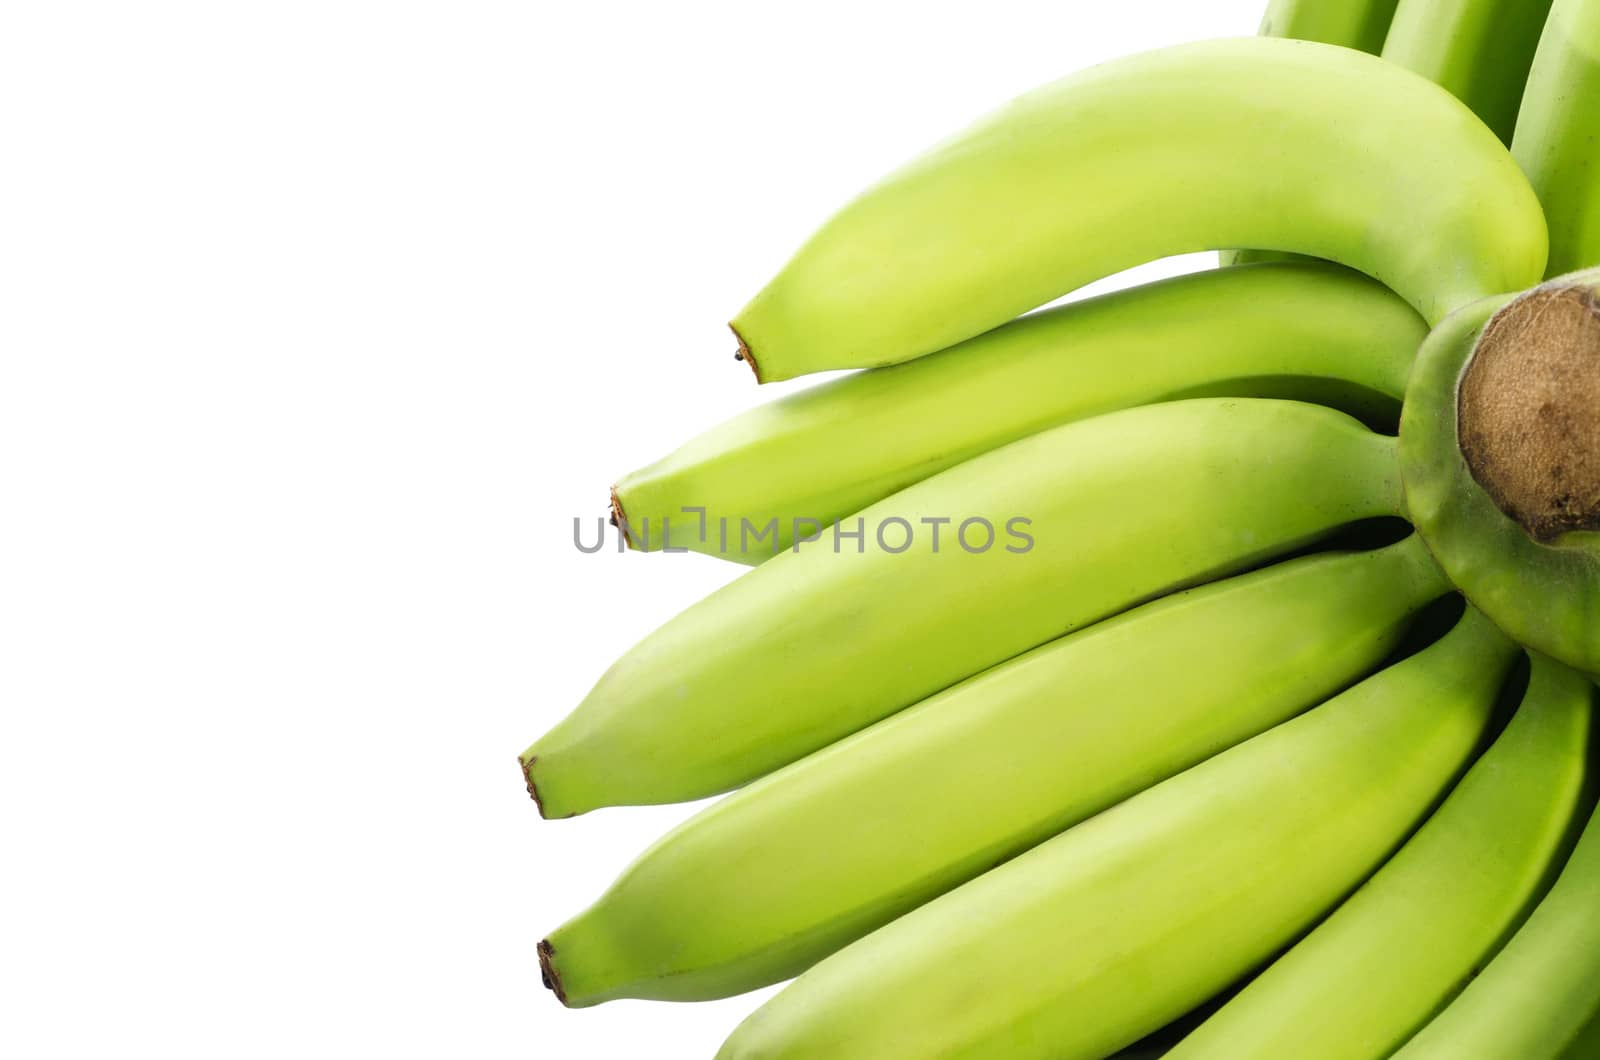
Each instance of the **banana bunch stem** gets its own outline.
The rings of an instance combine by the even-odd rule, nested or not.
[[[1519,642],[1585,672],[1600,673],[1600,378],[1600,268],[1557,279],[1522,295],[1487,299],[1461,311],[1432,332],[1418,354],[1402,420],[1401,451],[1408,514],[1455,585]]]

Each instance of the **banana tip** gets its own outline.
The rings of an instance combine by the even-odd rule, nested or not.
[[[734,356],[736,360],[742,361],[748,365],[758,384],[763,382],[758,364],[748,344],[738,330],[736,326],[730,323],[729,327],[738,343],[738,348]]]
[[[519,763],[527,790],[542,817],[547,817],[532,773],[532,768],[538,756],[530,756],[519,758]]]
[[[539,942],[536,948],[543,985],[554,993],[558,1001],[565,1006],[568,1004],[559,976],[554,966],[554,949],[547,938]]]
[[[610,489],[609,512],[609,520],[611,525],[617,528],[622,535],[624,543],[631,549],[636,548],[629,535],[626,515],[616,485]]]

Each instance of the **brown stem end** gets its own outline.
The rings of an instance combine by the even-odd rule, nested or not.
[[[537,761],[537,756],[529,756],[525,758],[518,758],[527,791],[534,802],[541,817],[547,817],[532,773],[533,764]]]
[[[758,384],[763,382],[758,364],[748,344],[738,330],[736,326],[730,323],[729,327],[738,342],[738,349],[734,356],[736,360],[745,362],[751,370]]]
[[[554,949],[547,938],[536,945],[537,953],[543,985],[554,993],[557,999],[565,1006],[568,1002],[557,971],[554,965]]]
[[[1458,395],[1458,441],[1471,473],[1504,513],[1517,521],[1535,540],[1548,543],[1570,531],[1600,531],[1600,304],[1590,286],[1546,284],[1504,307],[1487,324],[1461,380]]]
[[[630,536],[627,518],[616,485],[610,489],[609,518],[610,524],[621,532],[624,542],[628,548],[636,550],[638,547]]]

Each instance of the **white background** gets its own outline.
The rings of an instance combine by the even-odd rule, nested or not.
[[[567,1012],[539,987],[534,941],[597,894],[631,856],[687,809],[608,810],[572,821],[539,821],[513,761],[632,641],[736,572],[704,556],[578,554],[571,519],[601,513],[610,480],[780,388],[757,391],[722,326],[814,225],[869,180],[1012,95],[1085,64],[1169,42],[1254,32],[1263,0],[907,3],[104,2],[7,4],[0,29],[0,858],[1,1052],[14,1056],[705,1057],[765,994],[688,1007],[628,1002]]]

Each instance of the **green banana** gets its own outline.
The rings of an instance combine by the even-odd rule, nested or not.
[[[1600,0],[1555,0],[1528,79],[1511,152],[1527,174],[1544,207],[1549,224],[1550,249],[1548,271],[1550,278],[1600,264],[1600,139],[1596,135],[1596,116],[1600,114]]]
[[[1471,610],[1445,639],[1320,706],[1150,789],[889,924],[817,965],[768,1001],[736,1030],[718,1055],[721,1060],[914,1057],[1099,1058],[1131,1043],[1216,993],[1306,928],[1383,861],[1450,785],[1482,739],[1515,648],[1484,619]]]
[[[1180,46],[1106,63],[1031,93],[884,180],[830,219],[732,322],[744,355],[762,380],[784,379],[819,370],[881,365],[912,359],[972,337],[1095,279],[1171,253],[1242,246],[1299,252],[1349,265],[1386,283],[1432,323],[1476,297],[1528,287],[1543,275],[1547,250],[1543,216],[1525,178],[1500,143],[1463,104],[1409,71],[1349,49],[1300,41],[1250,38]]]
[[[1396,1060],[1460,1060],[1466,1056],[1483,1060],[1584,1060],[1600,1054],[1596,1033],[1600,1028],[1600,905],[1600,813],[1591,817],[1571,858],[1550,891],[1518,932],[1452,1003],[1396,1054]],[[1600,694],[1580,675],[1546,660],[1542,661],[1551,695],[1600,710]]]
[[[1506,144],[1511,142],[1524,87],[1551,5],[1551,0],[1401,0],[1381,54],[1385,60],[1402,65],[1443,86],[1468,105]]]
[[[1031,647],[1155,597],[1282,554],[1347,523],[1399,511],[1396,442],[1329,408],[1261,399],[1196,399],[1117,412],[1040,433],[951,468],[859,513],[856,539],[846,545],[839,525],[832,541],[776,557],[701,601],[649,636],[609,669],[579,707],[521,756],[525,776],[544,816],[566,816],[607,805],[690,800],[741,785]]]
[[[1259,31],[1260,36],[1310,41],[1350,48],[1375,55],[1382,49],[1398,0],[1271,0],[1265,13]],[[1220,257],[1223,266],[1274,261],[1298,260],[1299,256],[1270,251],[1242,250],[1222,250]]]
[[[1309,557],[1171,596],[1011,660],[744,788],[687,822],[640,857],[598,902],[541,942],[546,980],[567,1005],[582,1006],[618,997],[700,1000],[740,993],[791,977],[850,941],[1098,811],[1302,711],[1367,673],[1395,648],[1415,610],[1451,591],[1418,538],[1372,552]]]
[[[665,458],[620,480],[614,488],[614,510],[630,543],[644,549],[680,547],[755,563],[789,547],[810,528],[825,527],[896,491],[964,460],[1050,426],[1129,406],[1206,393],[1246,396],[1289,396],[1338,405],[1377,422],[1397,411],[1414,353],[1428,332],[1418,315],[1380,284],[1336,265],[1306,264],[1215,270],[1168,280],[1028,316],[942,352],[906,364],[851,375],[751,410],[703,434]],[[741,525],[778,527],[753,550],[741,549]]]
[[[1574,1034],[1568,1047],[1559,1054],[1559,1060],[1591,1060],[1600,1055],[1600,1013],[1590,1018],[1588,1022]]]
[[[1311,41],[1346,47],[1372,54],[1378,53],[1382,48],[1399,0],[1270,0],[1259,31],[1261,36]]]
[[[1589,695],[1564,666],[1536,657],[1527,696],[1507,728],[1436,813],[1378,873],[1327,920],[1247,986],[1168,1055],[1174,1060],[1252,1056],[1364,1060],[1388,1057],[1446,1004],[1523,919],[1567,851],[1572,824],[1592,805],[1586,781],[1589,745],[1594,728]],[[1467,1049],[1453,1056],[1483,1055]]]

